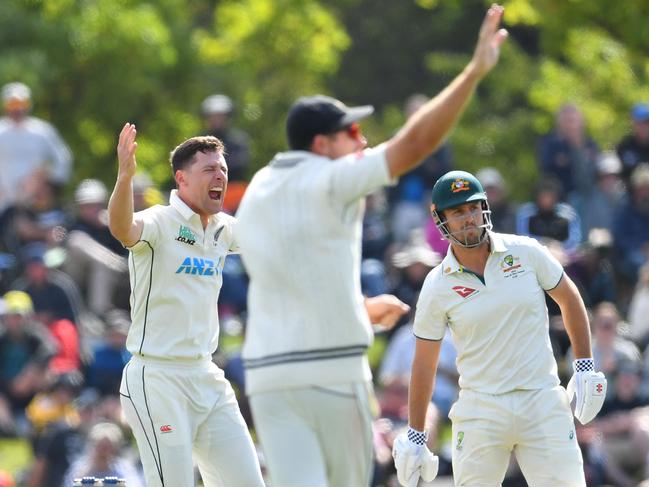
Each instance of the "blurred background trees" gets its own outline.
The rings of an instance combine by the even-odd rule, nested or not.
[[[21,80],[34,90],[34,113],[55,123],[75,153],[75,181],[92,175],[110,183],[116,168],[114,153],[116,136],[124,121],[135,121],[140,131],[139,161],[159,184],[169,180],[168,151],[183,139],[201,132],[199,104],[206,95],[226,92],[236,103],[235,123],[252,135],[254,167],[264,165],[274,152],[285,148],[283,124],[286,110],[298,95],[322,92],[339,97],[349,104],[374,103],[379,113],[365,125],[370,141],[375,144],[390,136],[403,121],[403,102],[412,93],[436,94],[469,60],[476,32],[488,2],[478,0],[174,0],[3,0],[0,10],[0,83]],[[505,0],[507,26],[511,34],[498,68],[485,81],[451,139],[457,167],[470,169],[489,164],[505,171],[514,197],[523,195],[536,176],[535,145],[538,135],[551,129],[555,112],[563,102],[575,102],[584,112],[590,132],[602,148],[609,148],[629,129],[628,110],[635,101],[649,100],[649,4],[641,0],[630,0],[620,3],[586,0]]]

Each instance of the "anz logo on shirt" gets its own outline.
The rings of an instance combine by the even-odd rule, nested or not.
[[[223,257],[219,257],[218,261],[194,257],[185,257],[175,273],[176,274],[187,274],[201,276],[216,276],[220,275],[222,271]]]

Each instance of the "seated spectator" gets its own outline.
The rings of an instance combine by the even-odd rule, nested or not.
[[[619,252],[619,270],[624,277],[634,284],[637,278],[638,271],[649,259],[649,163],[643,163],[638,165],[631,175],[630,197],[620,208],[616,216],[613,230],[616,248]]]
[[[126,349],[126,339],[131,322],[128,311],[113,309],[105,315],[106,329],[105,336],[93,349],[91,362],[86,371],[87,380],[86,385],[96,390],[102,395],[118,395],[123,369],[130,359],[130,354]]]
[[[89,310],[99,317],[114,307],[128,308],[128,303],[116,303],[116,292],[126,287],[122,284],[128,280],[127,250],[111,235],[107,225],[106,212],[108,192],[104,184],[97,180],[88,179],[81,182],[75,191],[75,202],[77,206],[77,218],[70,231],[67,243],[68,257],[62,269],[73,278],[83,293]]]
[[[45,262],[47,248],[45,244],[40,242],[35,242],[24,247],[22,252],[25,271],[21,277],[12,284],[12,288],[26,292],[30,295],[39,321],[45,324],[58,319],[64,319],[76,324],[79,320],[80,292],[73,280],[61,272],[48,268]]]
[[[572,104],[565,104],[558,111],[554,130],[542,138],[539,145],[539,155],[540,171],[544,176],[555,178],[559,183],[558,199],[563,200],[575,191],[579,193],[586,191],[593,186],[595,178],[596,159],[598,152],[597,144],[586,132],[583,116],[578,107]]]
[[[591,322],[593,333],[593,342],[592,349],[595,368],[601,371],[606,375],[608,383],[607,399],[611,399],[616,387],[615,383],[620,366],[624,363],[641,364],[641,353],[635,344],[621,335],[620,330],[624,325],[618,310],[614,303],[604,302],[595,307]],[[568,354],[568,363],[572,363],[572,349]]]
[[[385,191],[381,189],[366,197],[366,210],[363,218],[362,245],[362,255],[363,259],[375,259],[379,261],[383,261],[386,250],[390,243],[390,232],[388,220],[388,208]]]
[[[479,170],[475,175],[481,183],[486,193],[488,198],[492,224],[494,232],[514,234],[516,230],[516,207],[508,199],[507,188],[504,180],[500,172],[494,168],[489,167]]]
[[[382,360],[379,372],[379,383],[384,384],[389,384],[395,381],[401,381],[407,384],[410,378],[411,368],[414,356],[416,338],[413,333],[412,325],[409,324],[398,329],[392,337]],[[458,382],[459,377],[456,366],[457,353],[448,329],[442,342],[432,400],[442,416],[446,418],[457,397],[459,391]]]
[[[623,164],[622,175],[625,182],[629,183],[631,174],[640,163],[649,162],[649,104],[645,103],[637,103],[632,107],[631,114],[632,133],[625,136],[617,145],[616,151]]]
[[[626,485],[635,485],[633,480],[639,473],[644,474],[646,467],[647,454],[649,453],[649,407],[649,399],[642,392],[640,386],[642,379],[641,370],[637,362],[622,362],[617,371],[617,375],[611,395],[607,395],[607,399],[592,425],[603,435],[603,444],[609,456],[616,464],[620,466],[631,482]]]
[[[649,342],[649,263],[645,263],[640,270],[638,280],[629,305],[628,318],[630,337],[644,350]]]
[[[411,231],[409,241],[401,247],[392,257],[392,264],[396,272],[393,288],[391,293],[397,296],[403,302],[414,308],[418,294],[428,273],[441,262],[442,258],[439,254],[431,249],[427,243],[421,229]]]
[[[589,233],[587,241],[581,245],[573,259],[566,267],[566,271],[579,288],[587,308],[591,308],[604,301],[615,302],[616,298],[616,282],[614,268],[611,258],[613,243],[612,234],[605,228],[592,228]]]
[[[11,216],[8,220],[2,232],[2,238],[8,248],[12,249],[16,254],[20,254],[20,248],[32,242],[44,242],[50,247],[60,245],[66,234],[66,228],[69,224],[69,216],[61,207],[58,201],[55,185],[40,173],[29,181],[30,185],[22,201],[11,209]]]
[[[34,319],[33,305],[29,295],[20,291],[10,291],[3,296],[2,323],[3,327],[0,331],[0,410],[0,418],[15,417],[11,424],[0,425],[6,428],[24,428],[25,424],[22,420],[24,409],[36,393],[43,389],[45,382],[46,372],[50,359],[56,354],[56,346],[41,324]]]
[[[581,242],[581,225],[579,217],[571,206],[560,202],[560,187],[556,180],[546,178],[538,182],[535,188],[533,201],[521,205],[517,213],[516,234],[525,235],[538,239],[548,239],[555,240],[561,243],[565,252],[572,254],[577,248]]]
[[[392,239],[398,244],[405,243],[408,239],[411,231],[423,227],[425,224],[429,215],[428,204],[429,194],[425,194],[425,190],[423,182],[419,179],[415,177],[410,177],[402,182],[398,199],[394,202],[390,219],[391,223]]]
[[[83,378],[81,374],[77,371],[50,375],[47,380],[48,382],[43,391],[37,394],[28,405],[26,409],[26,415],[33,428],[33,435],[38,438],[48,425],[62,420],[71,421],[76,420],[77,412],[72,402],[81,389]]]
[[[26,195],[26,185],[36,174],[40,173],[57,186],[61,186],[69,180],[72,164],[72,154],[54,127],[49,123],[36,117],[30,116],[31,106],[31,89],[23,83],[13,82],[2,86],[2,100],[5,116],[0,119],[0,209],[13,205]]]
[[[144,487],[144,482],[134,465],[125,455],[125,449],[124,438],[120,427],[113,423],[104,422],[94,425],[90,430],[86,447],[84,453],[70,467],[65,477],[64,486],[72,486],[74,478],[81,478],[87,476],[93,476],[99,478],[114,476],[125,479],[127,487]]]
[[[615,215],[626,193],[624,184],[620,176],[621,168],[621,163],[614,151],[606,151],[599,156],[597,163],[597,175],[596,184],[586,191],[575,193],[569,198],[569,202],[576,210],[579,215],[582,225],[582,235],[587,235],[592,228],[604,228],[612,232]]]
[[[207,97],[201,104],[201,110],[207,135],[215,136],[223,142],[228,165],[228,178],[231,183],[245,181],[250,163],[250,143],[248,134],[238,129],[232,127],[232,118],[234,111],[234,104],[228,96],[221,94],[216,94]]]
[[[95,412],[98,401],[97,393],[87,389],[75,399],[72,407],[76,414],[63,415],[61,420],[48,424],[34,445],[34,462],[29,474],[26,487],[71,487],[63,483],[64,477],[73,461],[81,456],[86,440],[87,433],[95,421]]]

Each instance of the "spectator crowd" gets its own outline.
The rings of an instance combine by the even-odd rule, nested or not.
[[[110,234],[105,217],[109,191],[101,180],[87,179],[70,189],[74,158],[54,126],[31,115],[31,91],[23,83],[9,83],[1,91],[4,115],[0,120],[0,414],[0,438],[19,438],[28,443],[34,459],[22,472],[3,472],[0,456],[0,486],[71,487],[73,478],[87,475],[124,477],[129,487],[144,485],[133,441],[121,417],[118,394],[122,371],[130,356],[124,347],[130,323],[129,304],[128,252]],[[487,191],[495,232],[526,234],[546,244],[578,286],[590,313],[595,367],[605,373],[609,382],[606,403],[594,422],[576,428],[589,486],[649,486],[649,249],[649,104],[637,103],[630,111],[630,132],[613,148],[604,151],[590,135],[579,107],[568,103],[559,109],[553,131],[539,139],[537,155],[539,177],[526,202],[513,202],[507,176],[492,167],[482,167],[476,175]],[[438,176],[453,168],[464,168],[453,157],[451,140],[438,149],[417,170],[402,178],[396,186],[368,196],[363,227],[362,289],[369,296],[391,292],[414,310],[392,331],[378,329],[369,355],[374,372],[379,410],[375,423],[375,486],[397,486],[391,454],[392,441],[407,424],[408,383],[415,343],[411,322],[419,291],[428,272],[440,263],[448,248],[428,213],[431,189]],[[221,343],[214,357],[237,390],[243,415],[254,429],[247,405],[240,347],[245,332],[247,276],[238,255],[226,260],[220,301]],[[224,208],[233,215],[251,174],[249,139],[245,133],[232,127],[234,108],[231,98],[221,94],[208,97],[200,107],[206,133],[224,141],[231,178]],[[452,475],[448,412],[458,393],[455,349],[448,333],[442,344],[436,385],[429,408],[430,448],[440,454],[440,474]],[[571,373],[572,354],[558,308],[548,299],[551,341],[564,386]],[[136,211],[166,200],[146,174],[138,174],[134,187]],[[516,465],[512,464],[504,486],[525,485]],[[406,117],[427,99],[416,94],[406,104]]]

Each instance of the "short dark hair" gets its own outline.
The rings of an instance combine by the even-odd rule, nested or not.
[[[316,135],[323,134],[332,134],[349,126],[353,123],[357,122],[373,113],[374,109],[371,105],[356,107],[348,107],[340,101],[331,97],[323,95],[312,96],[299,98],[289,110],[286,122],[286,131],[290,150],[309,150]]]
[[[213,136],[197,136],[186,140],[176,147],[170,154],[170,160],[174,175],[177,170],[183,170],[194,162],[194,157],[198,151],[204,153],[211,152],[224,153],[224,146],[221,140]]]

